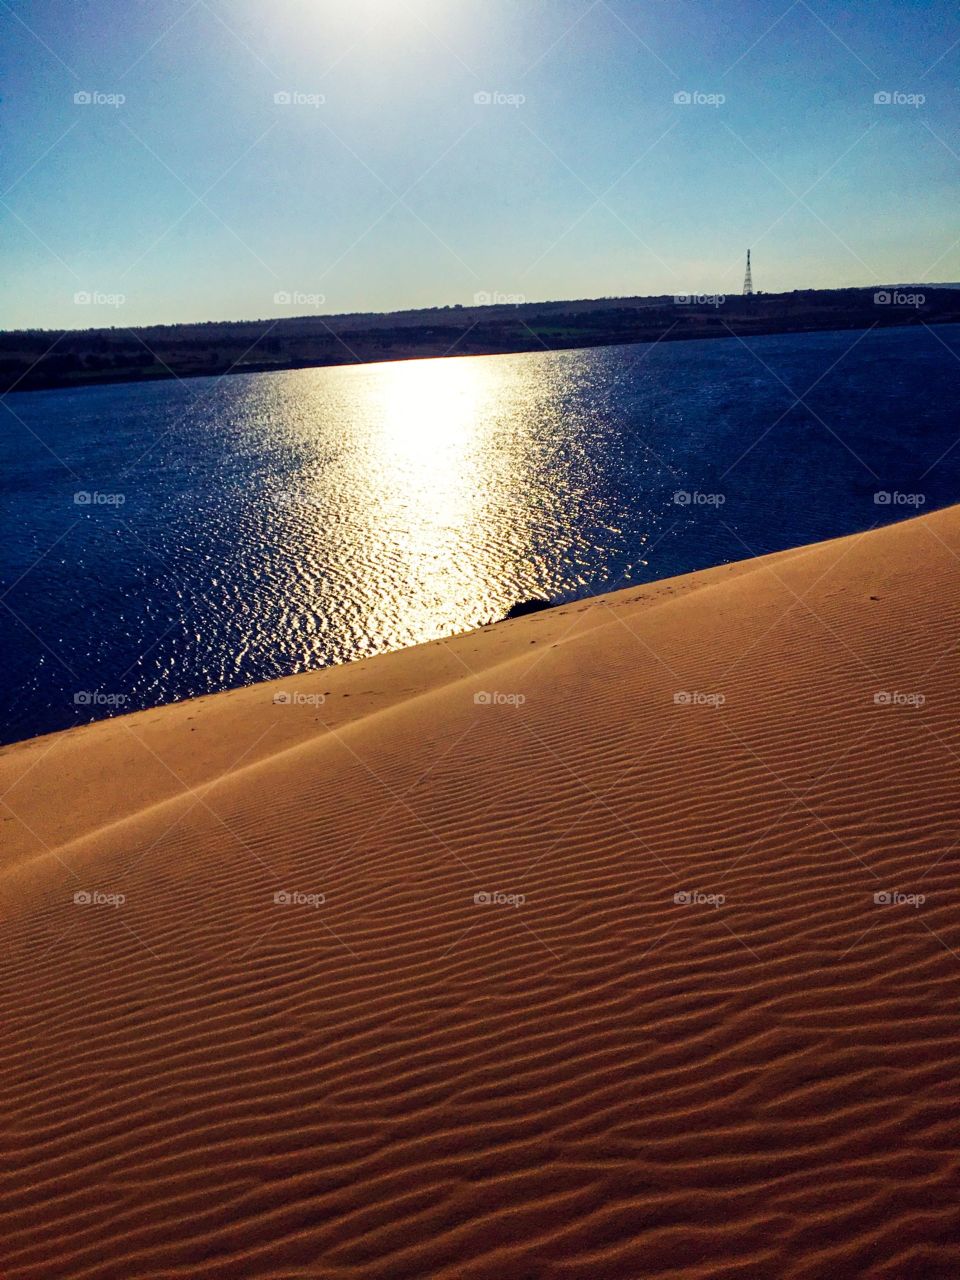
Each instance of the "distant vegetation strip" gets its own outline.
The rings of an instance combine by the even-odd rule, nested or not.
[[[82,330],[27,330],[0,332],[0,392],[22,391],[113,382],[179,378],[414,358],[510,353],[716,337],[950,323],[960,321],[960,286],[912,285],[869,289],[811,290],[749,296],[693,295],[448,307],[403,312],[334,315],[125,328],[121,326]]]

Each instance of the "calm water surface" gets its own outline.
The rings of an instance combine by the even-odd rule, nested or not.
[[[5,669],[0,732],[6,742],[113,714],[339,662],[443,636],[498,618],[517,600],[536,595],[567,599],[861,529],[914,513],[906,502],[876,503],[874,494],[922,495],[924,509],[960,500],[960,328],[919,329],[776,336],[565,352],[410,362],[10,395],[0,418],[0,454],[7,534],[0,553],[3,599],[0,627]]]

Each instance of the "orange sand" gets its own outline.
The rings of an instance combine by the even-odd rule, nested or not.
[[[322,1277],[326,1280],[717,1280],[960,1277],[960,937],[956,885],[960,824],[960,507],[882,530],[634,589],[365,662],[129,716],[7,748],[0,756],[6,820],[0,898],[6,921],[2,978],[0,1273],[12,1280]],[[474,702],[478,691],[526,700]]]

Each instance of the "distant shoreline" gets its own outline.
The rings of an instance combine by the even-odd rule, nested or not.
[[[614,299],[446,308],[376,315],[284,318],[280,320],[64,331],[0,332],[0,394],[136,382],[146,382],[457,356],[516,354],[699,339],[911,327],[960,322],[960,287],[905,286],[887,290],[862,289],[694,299]]]

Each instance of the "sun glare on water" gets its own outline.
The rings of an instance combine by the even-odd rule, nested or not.
[[[352,640],[366,651],[414,643],[466,628],[507,608],[513,599],[503,600],[503,582],[534,575],[528,533],[544,512],[544,496],[529,480],[532,453],[545,447],[529,403],[530,381],[509,358],[452,358],[304,371],[270,387],[284,399],[247,418],[256,423],[257,447],[283,439],[283,452],[298,462],[283,474],[279,515],[287,528],[282,539],[300,564],[302,577],[290,588],[303,624],[318,645],[331,595],[361,591],[365,597]]]

